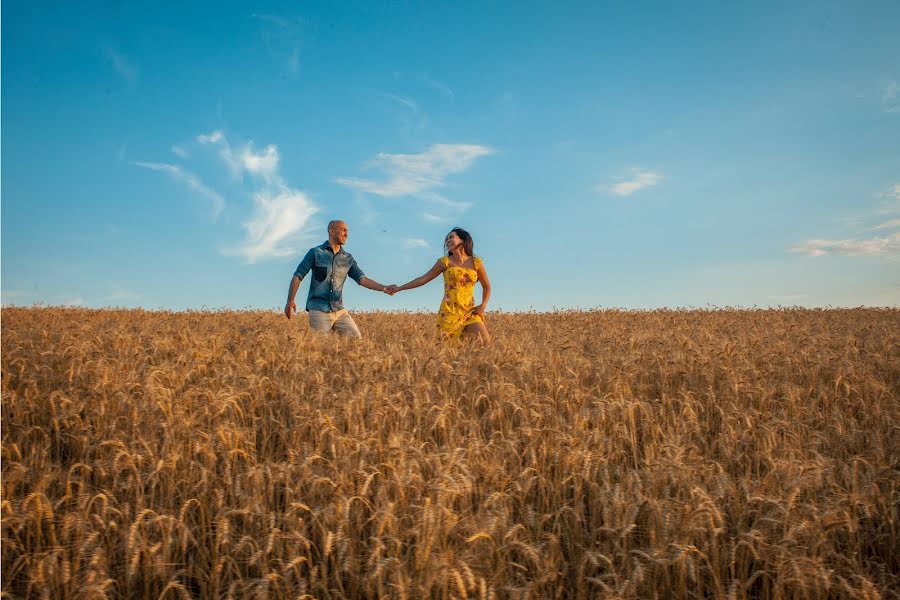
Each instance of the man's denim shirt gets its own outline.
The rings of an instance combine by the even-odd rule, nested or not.
[[[343,285],[348,275],[359,284],[364,275],[352,255],[340,248],[337,254],[334,254],[328,240],[324,244],[310,249],[299,264],[294,274],[302,281],[311,269],[313,273],[306,305],[306,311],[315,310],[325,312],[336,312],[343,309],[342,298]]]

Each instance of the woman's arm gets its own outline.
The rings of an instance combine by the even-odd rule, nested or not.
[[[489,279],[483,264],[484,263],[479,260],[476,266],[476,271],[478,275],[478,281],[480,282],[482,289],[482,303],[474,309],[474,314],[476,314],[483,317],[483,314],[486,309],[491,293],[491,287]]]
[[[418,278],[414,279],[403,285],[398,287],[396,291],[402,291],[417,288],[431,281],[443,272],[445,268],[441,260],[438,260],[428,272]]]

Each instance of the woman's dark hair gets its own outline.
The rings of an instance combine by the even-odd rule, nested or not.
[[[473,253],[474,243],[472,237],[467,231],[459,227],[455,227],[446,235],[448,236],[452,233],[456,233],[462,242],[463,247],[467,255],[471,257],[475,255]],[[452,254],[452,252],[448,252],[448,256]]]

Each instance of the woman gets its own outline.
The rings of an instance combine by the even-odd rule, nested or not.
[[[390,290],[389,293],[417,288],[429,282],[443,272],[444,278],[444,294],[438,314],[438,328],[443,337],[454,338],[478,338],[486,345],[491,343],[491,337],[484,323],[484,314],[491,292],[490,283],[482,261],[473,254],[473,241],[471,235],[463,229],[455,228],[445,237],[445,247],[448,254],[440,258],[427,273],[403,285]],[[473,291],[476,282],[480,282],[482,289],[482,302],[475,307]]]

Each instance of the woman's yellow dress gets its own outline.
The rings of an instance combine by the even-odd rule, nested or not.
[[[438,312],[438,328],[442,336],[458,338],[462,335],[466,326],[477,323],[484,323],[483,318],[479,315],[474,314],[474,286],[478,279],[477,268],[483,263],[479,257],[473,257],[474,268],[467,268],[451,265],[448,256],[443,256],[440,261],[446,268],[443,274],[444,280],[444,295]]]

